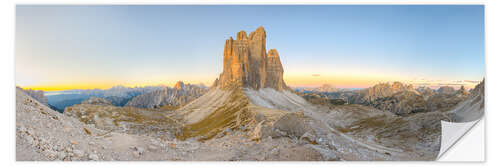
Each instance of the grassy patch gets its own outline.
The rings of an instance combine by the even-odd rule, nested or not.
[[[182,133],[175,134],[177,138],[183,140],[193,137],[201,136],[199,140],[207,140],[213,138],[217,133],[221,132],[224,128],[236,129],[240,125],[245,124],[251,121],[252,114],[248,111],[249,101],[247,97],[243,93],[241,89],[234,89],[229,98],[229,100],[225,102],[225,104],[219,107],[212,113],[208,116],[202,120],[196,123],[183,126],[182,129]]]

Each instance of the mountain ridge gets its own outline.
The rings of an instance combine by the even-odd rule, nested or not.
[[[142,108],[158,108],[164,106],[181,106],[189,102],[190,102],[206,93],[207,89],[194,85],[189,84],[185,84],[181,81],[178,81],[173,88],[168,87],[164,87],[161,89],[139,95],[127,102],[125,106],[137,107]]]

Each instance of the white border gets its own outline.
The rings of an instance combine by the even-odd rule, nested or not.
[[[463,137],[467,136],[468,132],[473,128],[478,126],[476,124],[483,119],[479,119],[474,121],[457,123],[444,121],[441,121],[441,146],[437,159],[443,161],[472,161],[477,162],[484,161],[484,158],[480,158],[476,159],[470,157],[466,159],[457,159],[453,160],[454,157],[451,157],[452,159],[446,157],[450,157],[449,154],[453,155],[452,151],[455,145],[459,143]],[[474,148],[477,148],[484,151],[484,142],[479,142],[475,144]],[[484,134],[478,137],[483,138]],[[478,155],[484,155],[482,154],[475,154]],[[484,153],[480,151],[479,153]],[[443,156],[446,156],[444,159]],[[471,156],[474,157],[476,156]]]
[[[498,150],[500,149],[499,144],[499,136],[497,131],[500,127],[498,119],[500,118],[499,111],[499,106],[494,103],[500,98],[500,82],[499,78],[500,68],[499,59],[500,53],[498,48],[500,44],[499,35],[500,28],[499,23],[500,20],[499,15],[500,9],[498,0],[492,0],[488,1],[484,0],[457,0],[453,1],[449,0],[423,0],[419,1],[401,0],[387,0],[383,1],[369,0],[360,1],[356,0],[346,1],[332,0],[328,1],[314,0],[310,1],[300,0],[274,0],[268,1],[264,0],[242,1],[223,0],[219,1],[187,0],[182,1],[168,0],[148,0],[144,1],[138,0],[132,0],[128,1],[122,0],[75,0],[71,1],[57,0],[37,1],[33,0],[5,1],[0,1],[0,20],[3,24],[0,27],[0,45],[1,59],[0,63],[1,83],[1,96],[0,103],[2,115],[0,121],[3,134],[0,139],[2,146],[1,163],[7,166],[66,166],[70,165],[81,166],[142,166],[146,165],[151,166],[179,165],[200,166],[253,166],[257,165],[274,166],[302,166],[306,165],[329,166],[412,166],[467,166],[471,165],[492,166],[499,166]],[[487,71],[486,88],[487,94],[486,117],[488,130],[493,128],[493,131],[487,132],[489,138],[486,142],[486,163],[450,163],[428,162],[376,162],[376,164],[369,162],[274,162],[267,163],[263,162],[226,162],[222,163],[212,162],[173,162],[169,163],[143,162],[134,163],[124,162],[112,163],[108,162],[102,163],[82,162],[78,163],[36,162],[27,163],[15,161],[15,115],[13,111],[15,110],[14,71],[15,4],[200,4],[205,4],[323,4],[438,4],[486,4],[486,65]],[[481,128],[473,128],[470,134],[474,131]],[[470,155],[475,153],[469,152],[463,152]],[[470,143],[473,144],[478,141]]]
[[[417,1],[413,0],[385,0],[381,1],[377,0],[100,0],[73,0],[69,1],[59,0],[17,0],[16,3],[19,4],[121,4],[125,5],[130,4],[194,4],[264,4],[268,5],[277,4],[483,4],[485,0],[456,0],[455,1],[449,0],[421,0]]]
[[[440,156],[438,161],[453,162],[461,161],[476,162],[480,162],[485,160],[484,129],[484,119],[479,119],[481,120],[469,122],[468,124],[473,124],[471,129],[465,128],[466,132],[460,132],[459,136],[452,136],[457,138],[457,142],[452,144],[454,145]],[[443,142],[441,146],[443,149]]]

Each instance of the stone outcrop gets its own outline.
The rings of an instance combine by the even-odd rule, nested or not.
[[[21,89],[23,91],[29,96],[33,98],[43,104],[47,106],[49,106],[48,101],[48,100],[44,94],[44,91],[40,90],[24,89],[23,89],[19,87],[17,87],[17,89]]]
[[[408,91],[404,90],[406,91],[401,91],[394,94],[388,97],[375,99],[376,100],[372,102],[372,105],[376,108],[386,111],[390,111],[398,115],[406,115],[414,113],[424,112],[428,112],[427,108],[426,107],[427,104],[424,98],[424,96],[420,95],[414,91]]]
[[[425,99],[426,99],[431,96],[435,94],[435,91],[432,89],[428,87],[423,86],[416,89],[421,95],[423,95]]]
[[[485,81],[484,79],[477,85],[476,85],[474,89],[472,89],[469,95],[466,100],[457,105],[454,109],[450,111],[451,117],[453,122],[468,122],[476,120],[481,118],[484,114],[485,106],[484,108],[485,102]],[[461,88],[458,92],[464,91],[466,91]]]
[[[239,86],[256,89],[265,88],[272,88],[278,90],[286,89],[286,85],[283,80],[283,68],[278,53],[276,49],[271,49],[266,54],[266,33],[263,27],[259,27],[256,31],[252,32],[247,37],[247,33],[243,31],[238,32],[235,40],[231,37],[226,40],[223,58],[223,71],[219,78],[214,83],[214,87],[225,88],[235,84]]]
[[[459,90],[457,92],[458,95],[466,96],[470,95],[470,92],[467,91],[464,86],[461,86]]]
[[[444,86],[440,87],[437,91],[438,93],[447,94],[454,94],[456,91],[453,87],[449,86]]]

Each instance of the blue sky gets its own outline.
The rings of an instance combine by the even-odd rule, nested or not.
[[[484,57],[484,7],[480,5],[371,5],[355,6],[351,5],[295,6],[232,6],[228,5],[216,6],[60,6],[16,6],[16,84],[28,87],[45,87],[53,85],[101,85],[101,87],[118,84],[135,85],[173,84],[177,79],[195,83],[202,82],[209,85],[222,70],[222,57],[224,41],[241,30],[253,31],[259,26],[264,26],[267,33],[267,49],[277,48],[285,70],[285,81],[290,85],[318,85],[327,83],[341,87],[363,87],[380,81],[397,80],[480,80],[485,76]]]

